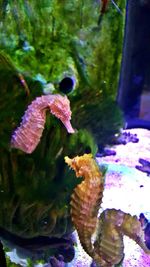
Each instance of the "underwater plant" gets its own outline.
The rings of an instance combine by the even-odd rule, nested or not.
[[[124,256],[124,249],[123,236],[126,235],[135,241],[146,253],[150,254],[150,250],[148,248],[145,243],[144,235],[144,231],[139,220],[137,216],[133,216],[120,210],[111,209],[107,209],[102,212],[98,218],[98,211],[101,205],[104,188],[104,174],[101,170],[98,164],[91,154],[83,154],[85,155],[75,157],[71,159],[69,157],[65,157],[65,161],[75,172],[77,177],[83,177],[83,181],[75,188],[71,197],[71,212],[72,220],[78,233],[81,244],[86,252],[94,259],[94,261],[102,267],[112,267],[116,264],[119,264],[122,260]]]
[[[70,93],[69,97],[72,106],[74,127],[78,129],[85,129],[91,133],[100,146],[105,146],[110,140],[114,133],[118,132],[122,126],[122,116],[115,100],[119,74],[122,48],[124,19],[125,1],[118,0],[117,4],[122,11],[122,15],[115,10],[114,6],[110,3],[108,11],[103,18],[100,31],[95,31],[99,14],[100,5],[99,1],[95,3],[95,1],[76,1],[70,2],[66,1],[39,1],[38,3],[34,1],[24,1],[20,0],[16,2],[6,1],[5,5],[1,5],[0,19],[2,24],[2,34],[0,42],[0,49],[6,52],[11,58],[26,82],[32,94],[38,91],[34,89],[40,87],[40,94],[43,89],[41,85],[44,79],[45,83],[52,81],[56,86],[56,91],[58,94],[60,89],[57,85],[66,71],[73,70],[77,76],[78,82],[78,86]],[[37,77],[43,77],[43,80],[37,81]],[[90,107],[91,98],[94,106]],[[86,115],[88,111],[88,122]],[[112,105],[112,111],[109,110]],[[10,28],[10,20],[12,24]],[[94,121],[92,118],[94,113]]]
[[[10,243],[23,248],[28,238],[28,248],[34,255],[34,251],[39,249],[43,251],[42,258],[46,260],[50,255],[54,255],[56,251],[60,251],[65,254],[64,259],[70,262],[74,256],[72,243],[71,241],[72,252],[67,251],[64,247],[68,247],[67,242],[61,250],[64,234],[70,240],[69,236],[73,230],[73,226],[70,217],[69,208],[70,195],[77,182],[72,175],[72,183],[67,177],[67,172],[64,161],[65,154],[72,156],[77,153],[81,154],[86,151],[91,151],[94,155],[98,149],[91,135],[85,130],[76,131],[73,135],[70,135],[56,117],[60,117],[69,131],[73,131],[69,120],[71,115],[70,105],[67,96],[55,94],[41,96],[41,92],[35,88],[34,92],[29,84],[30,93],[26,94],[25,88],[21,86],[18,76],[18,71],[10,64],[9,60],[5,60],[4,52],[0,66],[2,70],[0,88],[1,86],[0,110],[1,114],[0,121],[0,135],[1,139],[0,144],[0,152],[1,156],[0,167],[0,198],[1,202],[0,215],[0,238],[7,241],[9,238]],[[20,137],[20,126],[24,133],[23,144],[26,148],[31,137],[30,127],[35,126],[33,134],[37,137],[37,128],[41,122],[39,118],[40,113],[44,114],[42,122],[45,127],[42,131],[42,136],[36,149],[29,154],[21,149],[12,149],[10,146],[11,137],[14,129],[16,135]],[[35,244],[33,238],[43,236],[43,242],[45,242],[44,236],[50,237],[48,244],[41,245],[41,240],[37,239]],[[56,116],[49,116],[45,114],[48,109]],[[22,124],[18,127],[21,117],[25,114]],[[32,79],[25,75],[30,85]],[[38,113],[38,116],[34,113],[33,106]],[[54,241],[57,236],[57,247]]]
[[[121,122],[121,115],[115,101],[121,55],[123,24],[124,17],[115,13],[110,4],[108,13],[103,18],[100,31],[96,29],[99,12],[99,3],[91,1],[67,1],[50,0],[42,1],[11,1],[0,2],[0,25],[1,29],[0,48],[0,87],[1,91],[0,104],[0,153],[1,157],[0,168],[0,199],[1,203],[0,212],[0,238],[5,230],[14,235],[11,241],[14,244],[17,237],[25,239],[32,243],[32,238],[40,237],[60,238],[60,243],[63,237],[70,236],[74,229],[70,214],[70,197],[73,190],[80,181],[75,179],[73,172],[72,177],[68,176],[68,169],[64,161],[65,155],[72,157],[86,153],[97,154],[97,144],[103,146],[109,142],[114,133],[120,130]],[[72,136],[66,131],[56,116],[47,116],[45,105],[41,119],[40,103],[43,108],[43,99],[46,99],[46,105],[49,98],[55,98],[62,93],[61,98],[66,100],[65,93],[69,99],[72,113],[72,125],[77,130]],[[71,85],[67,87],[63,79],[70,71],[76,78],[76,86]],[[49,248],[48,252],[42,247],[42,257],[46,262],[48,257],[60,251],[60,247],[56,249]],[[53,84],[53,91],[47,91],[51,94],[43,96],[49,84]],[[28,141],[34,139],[34,144],[30,152]],[[64,257],[66,261],[71,261],[74,256],[70,252],[70,256]],[[118,4],[122,10],[126,4],[120,0]],[[12,149],[9,144],[12,136],[12,145],[20,149]],[[40,134],[36,131],[39,117]],[[37,113],[32,112],[32,108],[36,106]],[[35,247],[31,244],[31,252]],[[119,40],[116,44],[116,35]],[[109,112],[111,107],[114,112]],[[23,247],[24,241],[20,239],[22,244]],[[34,132],[31,131],[34,125]],[[22,117],[22,122],[19,126]]]

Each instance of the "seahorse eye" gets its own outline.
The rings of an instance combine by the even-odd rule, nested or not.
[[[49,216],[45,216],[47,217],[41,219],[38,224],[38,226],[40,229],[41,230],[46,230],[49,226]]]

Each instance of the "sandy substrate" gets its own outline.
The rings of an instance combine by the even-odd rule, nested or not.
[[[139,158],[143,158],[150,161],[150,131],[141,129],[131,129],[130,133],[136,134],[139,139],[139,143],[129,143],[125,145],[117,145],[112,148],[117,152],[115,156],[109,156],[102,158],[97,158],[99,163],[105,163],[108,167],[108,171],[106,177],[106,182],[102,206],[102,209],[111,208],[121,209],[125,212],[138,216],[142,211],[150,220],[150,177],[147,176],[147,174],[135,169],[135,166],[140,164],[138,163]],[[146,267],[150,266],[150,255],[146,255],[138,245],[127,237],[124,238],[125,250],[125,256],[122,267]],[[91,258],[83,251],[78,240],[78,245],[77,254],[75,260],[68,266],[79,267],[89,267],[91,263]]]

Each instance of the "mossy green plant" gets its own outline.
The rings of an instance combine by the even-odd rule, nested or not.
[[[96,156],[97,145],[104,146],[109,142],[111,138],[121,128],[121,114],[115,102],[121,56],[124,16],[119,15],[114,8],[110,6],[108,11],[105,15],[100,29],[97,29],[97,20],[99,16],[99,3],[90,1],[79,0],[73,1],[64,0],[28,1],[20,0],[16,1],[4,1],[5,4],[0,3],[1,10],[0,14],[1,26],[0,51],[0,87],[1,91],[0,104],[0,149],[1,161],[0,165],[1,181],[0,186],[3,193],[0,194],[0,200],[2,204],[0,210],[0,225],[16,234],[26,237],[32,237],[40,234],[60,237],[73,231],[73,226],[70,220],[70,196],[77,183],[74,174],[68,176],[67,170],[64,161],[64,156],[74,156],[89,152]],[[64,73],[71,71],[77,78],[77,86],[68,96],[71,103],[73,127],[77,129],[76,134],[69,136],[58,120],[53,117],[47,117],[45,128],[40,144],[31,155],[27,155],[20,151],[10,149],[10,141],[13,130],[18,126],[27,107],[35,97],[43,94],[44,84],[37,77],[42,77],[45,84],[52,83],[55,87],[55,92],[60,93],[58,85]],[[21,74],[29,89],[28,95],[18,75]],[[125,5],[125,1],[119,0],[118,4],[123,12]]]

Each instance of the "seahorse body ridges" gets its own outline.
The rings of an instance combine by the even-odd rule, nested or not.
[[[98,217],[97,219],[98,210],[99,210],[103,194],[104,186],[104,177],[100,171],[99,166],[93,158],[91,154],[85,154],[80,157],[78,156],[73,159],[66,157],[65,158],[66,163],[76,172],[76,177],[83,177],[84,179],[81,184],[76,187],[71,197],[71,212],[72,220],[78,233],[80,240],[81,244],[86,252],[93,258],[93,245],[91,240],[96,228]]]

